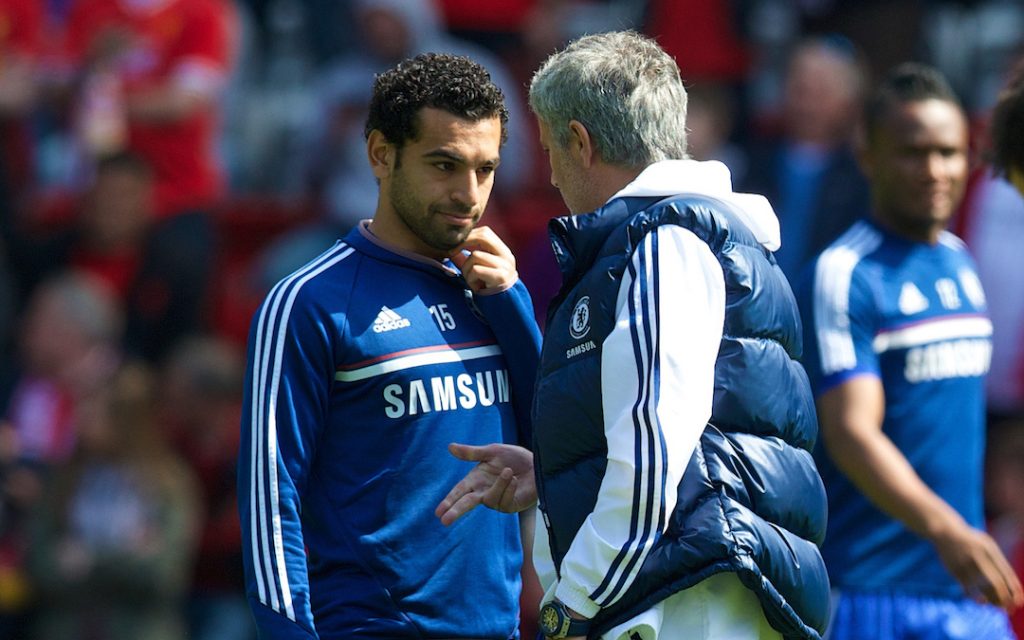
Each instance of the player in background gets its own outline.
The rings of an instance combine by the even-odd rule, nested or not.
[[[819,256],[803,293],[805,362],[815,392],[821,432],[818,462],[829,495],[829,522],[823,552],[836,597],[830,631],[831,640],[929,638],[1012,638],[1005,613],[1024,602],[1020,583],[992,538],[984,531],[982,485],[985,417],[984,382],[991,355],[991,333],[984,293],[964,244],[945,228],[962,197],[967,176],[967,123],[957,98],[938,71],[909,63],[890,72],[866,106],[861,163],[872,187],[871,217],[856,224]]]

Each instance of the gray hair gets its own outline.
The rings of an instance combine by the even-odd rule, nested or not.
[[[577,120],[586,127],[603,161],[613,165],[643,167],[661,160],[686,158],[686,117],[687,95],[674,60],[652,40],[632,31],[620,31],[584,36],[570,43],[565,49],[550,56],[533,76],[529,93],[529,103],[536,116],[549,126],[555,143],[564,148],[569,142],[568,121]]]

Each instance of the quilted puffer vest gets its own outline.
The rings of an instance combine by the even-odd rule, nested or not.
[[[716,365],[712,415],[678,487],[678,501],[667,528],[641,566],[638,577],[624,595],[597,615],[590,637],[595,637],[673,594],[719,572],[731,571],[758,596],[770,624],[788,638],[820,638],[829,615],[829,581],[818,547],[824,537],[827,509],[824,489],[811,456],[817,432],[815,408],[807,376],[797,360],[802,349],[799,314],[790,286],[772,257],[725,202],[703,196],[684,195],[665,198],[618,198],[594,213],[551,220],[549,231],[564,283],[549,312],[534,402],[534,434],[539,493],[556,568],[594,505],[607,462],[601,399],[601,344],[613,327],[617,292],[633,251],[646,235],[665,223],[685,227],[706,243],[723,268],[726,294],[724,332]],[[573,311],[583,297],[588,297],[589,327],[582,339],[573,327]]]

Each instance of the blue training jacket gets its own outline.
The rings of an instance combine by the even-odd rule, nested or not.
[[[518,517],[480,507],[447,528],[434,516],[434,508],[473,465],[450,456],[447,444],[530,443],[528,416],[540,338],[524,285],[490,295],[472,295],[455,267],[382,246],[362,225],[324,254],[277,284],[255,316],[250,334],[239,470],[239,496],[247,593],[261,637],[282,640],[293,638],[491,638],[501,640],[517,637],[521,557]]]

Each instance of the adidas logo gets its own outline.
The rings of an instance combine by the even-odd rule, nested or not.
[[[898,303],[900,311],[905,315],[912,315],[925,310],[929,307],[928,299],[922,294],[918,288],[911,283],[905,282],[902,287]]]
[[[382,306],[381,310],[374,321],[373,326],[374,333],[381,333],[411,326],[410,320],[404,318],[386,306]]]

